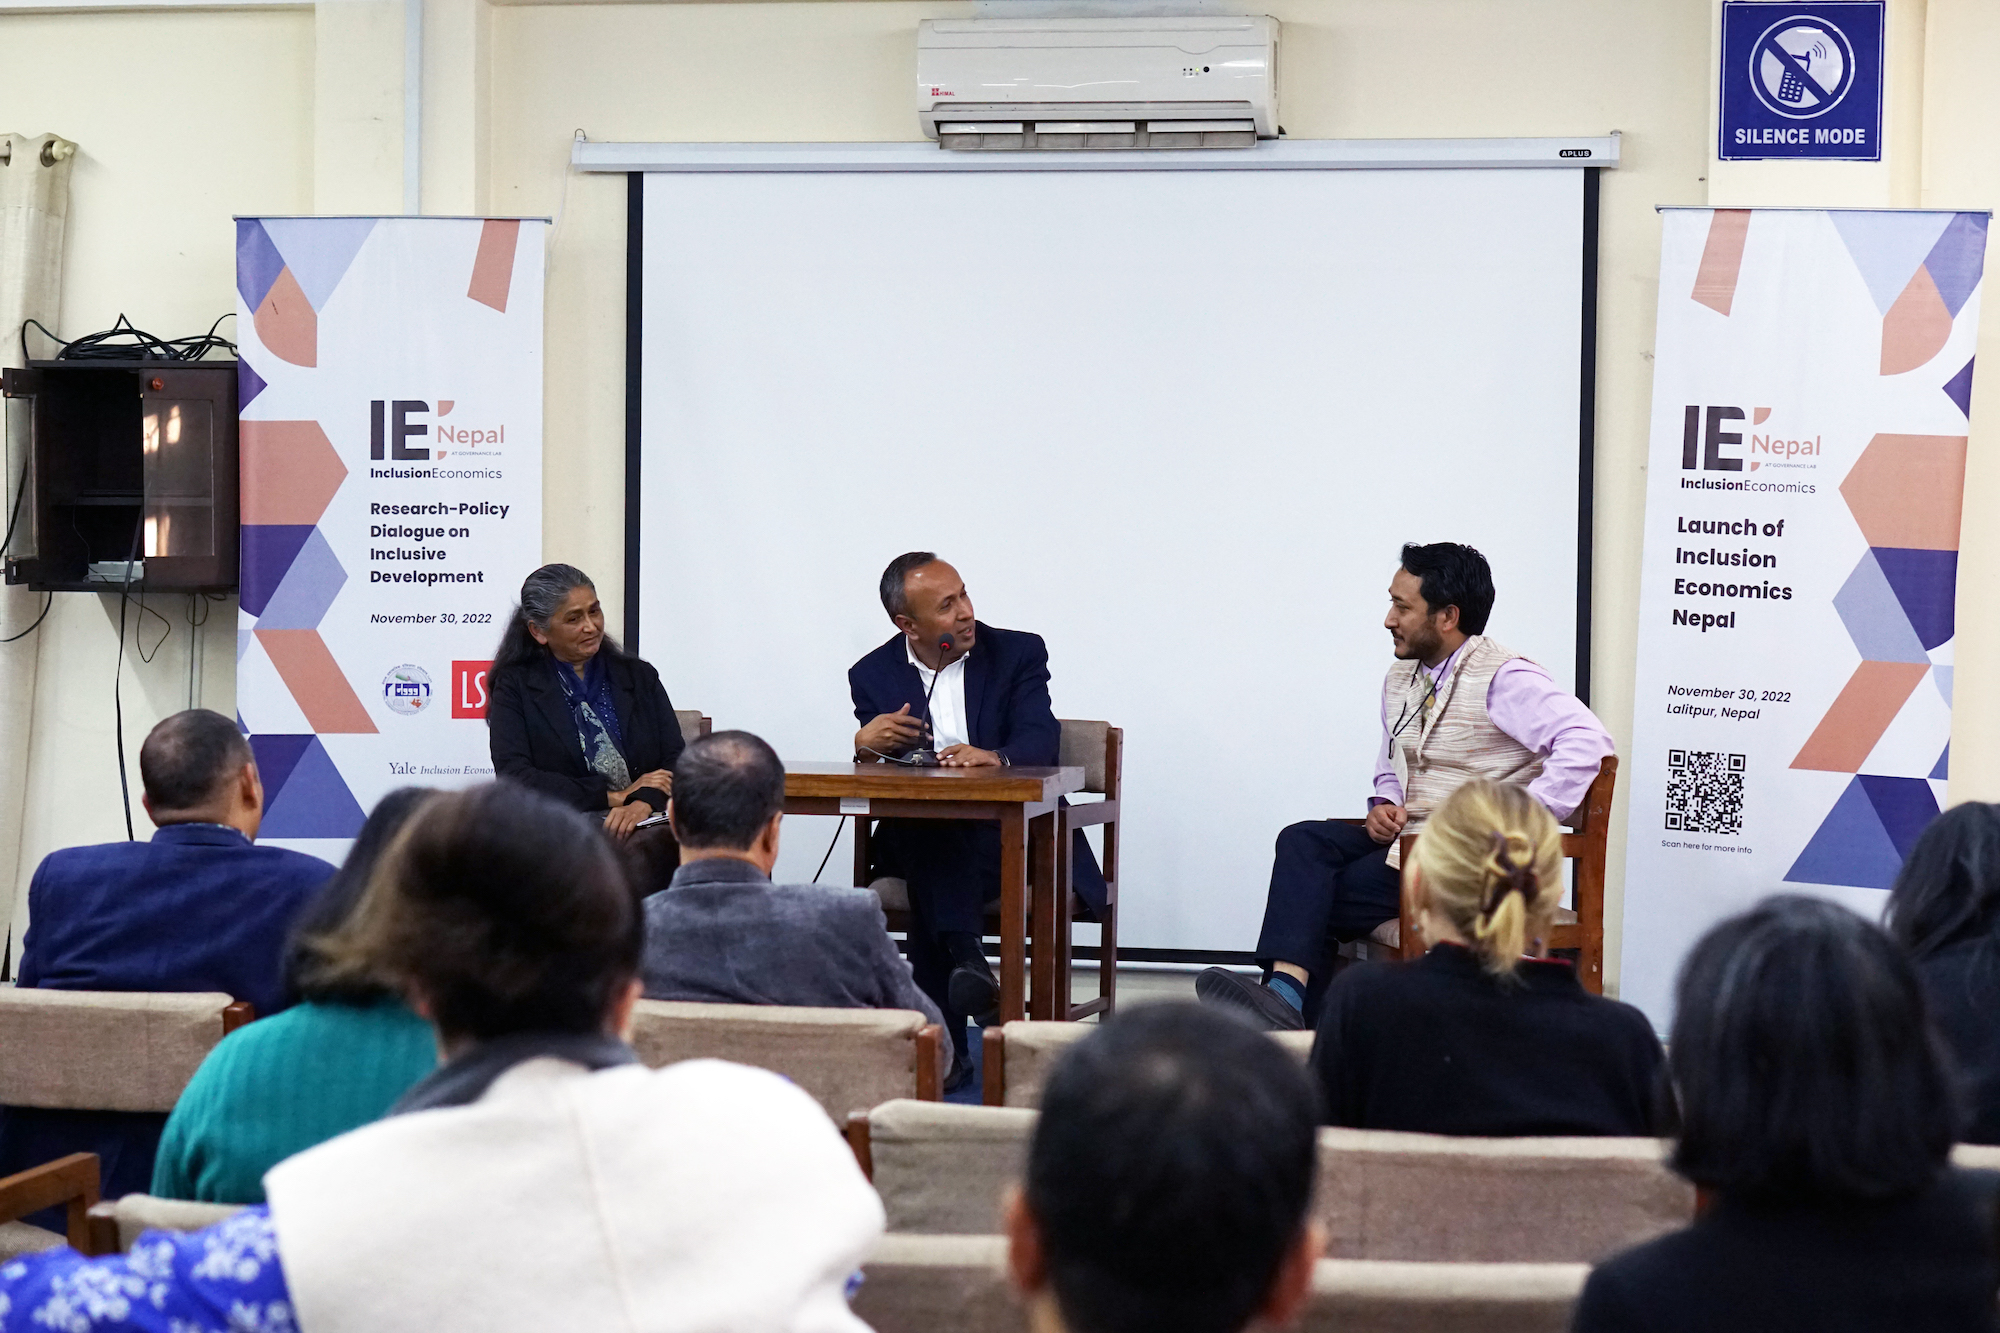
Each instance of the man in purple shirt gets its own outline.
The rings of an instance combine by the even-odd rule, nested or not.
[[[1614,746],[1606,730],[1584,704],[1557,685],[1544,668],[1483,636],[1494,595],[1490,567],[1477,549],[1455,543],[1407,544],[1390,586],[1390,609],[1385,620],[1397,660],[1385,679],[1381,715],[1383,737],[1365,826],[1324,819],[1294,824],[1279,834],[1257,959],[1266,972],[1261,984],[1219,967],[1197,978],[1197,992],[1204,1001],[1237,1007],[1275,1029],[1303,1029],[1330,979],[1334,942],[1360,939],[1400,913],[1399,837],[1419,830],[1423,817],[1463,782],[1476,778],[1520,783],[1561,821],[1574,813]]]

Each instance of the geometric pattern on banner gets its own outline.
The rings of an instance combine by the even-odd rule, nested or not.
[[[265,349],[286,362],[309,368],[317,365],[317,315],[289,268],[280,270],[263,299],[253,312],[253,320],[257,334]]]
[[[1874,548],[1870,551],[1926,652],[1947,643],[1954,635],[1957,550]]]
[[[265,380],[255,372],[248,362],[239,357],[238,370],[239,412],[250,404],[267,385]]]
[[[378,220],[365,218],[312,218],[266,219],[263,224],[270,240],[314,311],[321,311]]]
[[[319,528],[314,527],[259,616],[258,629],[312,629],[318,626],[348,577]]]
[[[483,223],[467,294],[469,299],[486,305],[503,314],[506,310],[519,234],[519,219],[489,219]]]
[[[1925,260],[1924,268],[1933,281],[1948,312],[1955,318],[1978,285],[1982,273],[1989,218],[1982,214],[1960,212],[1955,215]]]
[[[1926,779],[1856,775],[1783,878],[1788,882],[1851,886],[1890,889],[1919,833],[1939,813],[1934,793]]]
[[[1878,434],[1870,440],[1839,487],[1869,547],[1939,550],[1958,550],[1967,437]]]
[[[1982,215],[1837,211],[1829,215],[1883,318],[1879,373],[1886,375],[1906,373],[1928,363],[1947,342],[1953,321],[1978,284],[1983,265],[1987,221]]]
[[[349,472],[318,422],[310,420],[274,421],[241,421],[239,431],[241,521],[246,524],[316,525]]]
[[[1879,373],[1885,376],[1905,373],[1922,367],[1940,352],[1949,338],[1953,325],[1952,316],[1927,269],[1920,266],[1883,319]]]
[[[1690,296],[1694,302],[1705,306],[1726,317],[1730,314],[1751,215],[1749,210],[1716,209],[1712,212],[1703,252]]]
[[[1851,575],[1833,599],[1835,609],[1862,658],[1868,660],[1930,664],[1927,649],[1913,626],[1896,589],[1886,575],[1873,549],[1865,552]]]
[[[245,305],[254,311],[260,306],[286,263],[260,221],[238,218],[236,253],[238,291]]]
[[[305,750],[315,739],[311,733],[301,734],[256,734],[248,737],[265,791],[265,805],[267,809],[282,789]]]
[[[1921,681],[1930,674],[1929,663],[1862,661],[1790,765],[1794,769],[1856,773]]]
[[[1927,777],[1931,780],[1943,781],[1948,779],[1949,743],[1947,743],[1936,764]]]
[[[1947,708],[1952,707],[1953,667],[1949,665],[1937,665],[1932,668],[1933,679]]]
[[[277,796],[269,798],[259,836],[287,838],[352,838],[358,833],[366,817],[317,735],[310,737],[300,752]]]
[[[1833,225],[1868,290],[1879,313],[1887,314],[1950,225],[1951,215],[1935,212],[1899,212],[1864,210],[1836,210],[1828,213]]]
[[[315,629],[258,629],[253,632],[314,732],[322,734],[376,734],[378,729]]]
[[[310,525],[246,524],[241,527],[240,584],[239,598],[242,610],[261,617],[269,600],[276,592],[295,558],[315,529]]]
[[[1833,807],[1784,876],[1785,882],[1889,888],[1903,862],[1857,776],[1852,778]]]
[[[1965,366],[1943,386],[1943,391],[1959,409],[1961,414],[1969,416],[1975,359],[1969,359]]]

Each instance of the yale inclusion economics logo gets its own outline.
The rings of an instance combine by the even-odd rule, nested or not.
[[[384,702],[392,712],[406,716],[420,714],[431,706],[433,696],[431,678],[421,667],[411,664],[402,664],[391,669],[384,678],[382,685]]]

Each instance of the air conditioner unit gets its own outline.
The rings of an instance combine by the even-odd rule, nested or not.
[[[1266,17],[925,20],[918,25],[918,114],[925,134],[949,149],[1092,149],[1248,147],[1277,135],[1277,20]]]

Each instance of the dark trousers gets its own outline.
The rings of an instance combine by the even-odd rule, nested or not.
[[[1279,960],[1306,967],[1311,977],[1308,1012],[1312,1013],[1331,976],[1332,956],[1337,943],[1366,937],[1376,927],[1400,914],[1400,872],[1386,866],[1388,846],[1376,843],[1361,826],[1329,820],[1301,822],[1285,828],[1277,838],[1266,911],[1256,953],[1258,962],[1267,968]]]
[[[948,979],[953,965],[938,936],[949,931],[984,935],[986,906],[1000,897],[1000,840],[998,826],[990,821],[884,819],[876,822],[870,846],[873,874],[900,878],[907,882],[914,924],[908,935],[908,956],[917,985],[938,1004],[955,1050],[962,1057],[967,1053],[966,1015],[952,1011],[948,997]]]
[[[129,1193],[145,1193],[150,1189],[158,1144],[167,1120],[167,1113],[56,1109],[0,1106],[0,1177],[82,1151],[98,1154],[101,1198],[110,1201]],[[64,1207],[54,1206],[21,1219],[61,1233],[67,1225]]]

